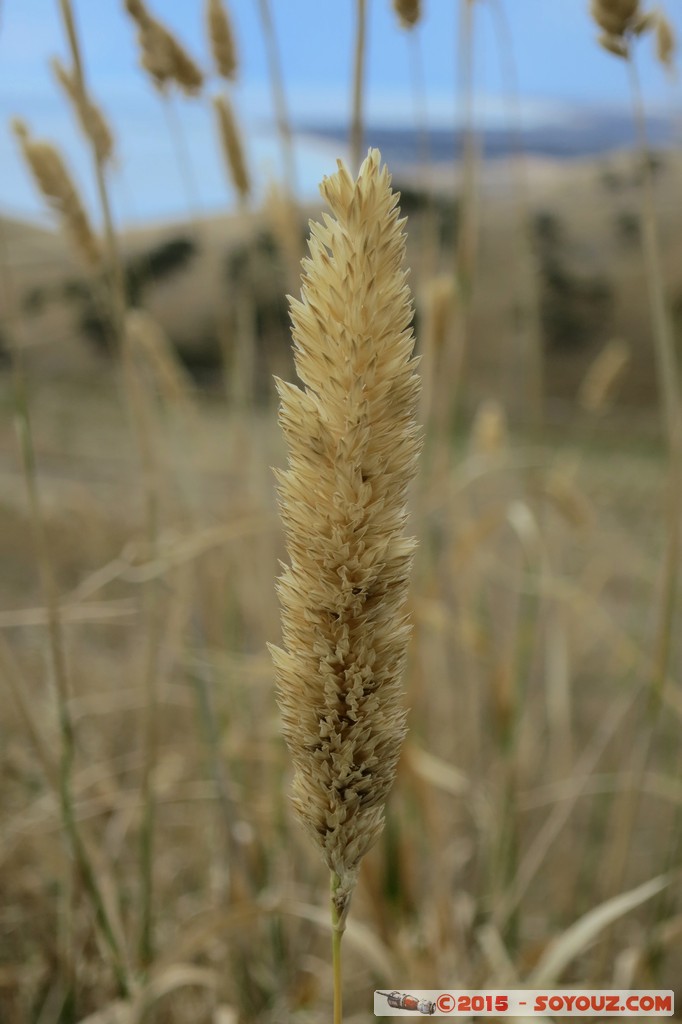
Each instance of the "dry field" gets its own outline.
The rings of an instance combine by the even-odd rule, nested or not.
[[[272,375],[295,379],[283,295],[298,292],[305,212],[286,200],[209,220],[141,229],[97,240],[103,255],[87,267],[61,234],[1,220],[0,431],[0,1024],[340,1024],[339,978],[333,972],[328,870],[291,810],[292,762],[284,742],[269,644],[282,642],[276,580],[288,559],[271,468],[287,465]],[[671,988],[682,1003],[682,708],[678,582],[680,551],[680,401],[676,364],[682,303],[679,154],[669,152],[528,167],[532,205],[518,189],[518,164],[479,168],[478,204],[464,168],[456,198],[406,175],[402,197],[422,387],[419,412],[425,442],[409,497],[409,533],[418,539],[406,609],[412,627],[403,684],[409,726],[380,836],[362,861],[343,942],[343,1021],[369,1023],[374,988]],[[192,69],[163,47],[146,55],[158,85],[197,88]],[[229,46],[214,24],[214,57],[230,78]],[[139,0],[127,0],[142,37],[156,32]],[[106,190],[107,163],[93,140],[94,166]],[[60,223],[74,206],[52,194]],[[77,96],[89,102],[85,81],[74,72]],[[653,324],[645,284],[654,280]]]

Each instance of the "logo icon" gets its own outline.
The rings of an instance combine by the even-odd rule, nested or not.
[[[436,1010],[436,1004],[429,1000],[420,998],[416,996],[396,991],[387,992],[377,992],[377,995],[384,996],[387,1000],[389,1007],[399,1009],[406,1010],[425,1015],[433,1015]]]

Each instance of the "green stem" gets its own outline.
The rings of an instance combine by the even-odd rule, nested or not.
[[[636,124],[642,176],[642,244],[654,339],[659,382],[668,446],[668,490],[667,513],[668,522],[658,629],[655,644],[653,674],[651,684],[651,704],[654,715],[661,704],[668,668],[672,640],[674,611],[677,598],[682,517],[682,420],[680,408],[679,379],[671,319],[665,295],[652,176],[648,158],[648,148],[642,94],[634,60],[631,56],[628,61],[634,116]]]
[[[333,990],[333,1024],[342,1024],[342,968],[341,945],[345,924],[341,922],[337,906],[334,897],[340,882],[338,875],[332,871],[331,878],[331,902],[332,940]]]

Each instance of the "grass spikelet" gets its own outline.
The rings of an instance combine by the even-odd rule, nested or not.
[[[627,42],[625,40],[607,33],[603,33],[598,36],[598,44],[606,51],[616,56],[627,59],[629,55],[629,50]]]
[[[421,302],[421,309],[423,324],[420,341],[423,360],[423,383],[421,397],[420,417],[424,424],[428,421],[434,399],[438,372],[446,346],[452,332],[457,301],[455,275],[442,273],[429,280],[424,290]]]
[[[587,497],[580,488],[576,479],[579,465],[569,460],[563,460],[551,469],[544,482],[544,492],[565,521],[573,528],[577,530],[585,530],[593,524],[594,518],[594,512]]]
[[[93,144],[98,159],[104,163],[112,158],[114,145],[111,131],[101,110],[85,93],[80,87],[75,73],[67,70],[57,58],[52,58],[51,65],[54,75],[68,97],[75,111],[83,131]]]
[[[279,582],[284,649],[272,648],[284,733],[295,767],[293,791],[295,810],[331,870],[335,930],[342,931],[361,858],[374,843],[383,827],[383,806],[394,779],[406,727],[400,683],[409,631],[404,608],[415,541],[403,536],[407,488],[415,473],[420,440],[415,418],[419,393],[413,352],[412,307],[403,264],[405,248],[396,197],[378,151],[371,149],[355,181],[340,161],[338,172],[322,181],[321,192],[334,214],[311,226],[310,257],[305,259],[301,301],[290,299],[296,368],[303,387],[277,382],[281,400],[280,423],[289,447],[289,469],[278,475],[280,507],[290,559]]]
[[[415,26],[421,18],[421,0],[393,0],[393,6],[403,28],[409,29]]]
[[[209,37],[214,61],[220,75],[227,80],[232,80],[236,79],[237,63],[236,50],[233,29],[226,10],[221,0],[207,0],[206,15]]]
[[[191,405],[191,381],[176,355],[163,329],[156,319],[144,309],[130,309],[126,316],[126,335],[133,348],[142,354],[152,370],[160,393],[169,404],[188,409]]]
[[[220,95],[213,98],[213,102],[218,122],[220,139],[226,167],[236,190],[242,200],[246,200],[250,194],[251,186],[240,135],[231,103],[226,96]]]
[[[662,12],[657,12],[655,31],[656,45],[656,52],[659,62],[670,72],[673,70],[676,51],[676,38],[671,23]]]
[[[507,418],[503,407],[496,399],[487,399],[480,403],[475,416],[471,434],[471,450],[476,454],[487,456],[499,455],[507,446]]]
[[[452,321],[453,308],[456,301],[456,283],[453,275],[444,273],[437,276],[429,282],[426,290],[424,306],[425,316],[428,326],[428,343],[436,355],[444,349]]]
[[[604,31],[615,36],[620,36],[624,35],[639,12],[639,0],[592,0],[591,7],[591,13],[594,19]]]
[[[138,26],[138,40],[141,51],[141,64],[152,78],[154,83],[159,90],[164,91],[171,82],[175,82],[187,95],[197,95],[201,90],[204,79],[203,74],[198,66],[179,41],[169,30],[150,14],[141,0],[126,0],[126,9]]]
[[[630,350],[627,344],[619,339],[612,339],[601,351],[589,368],[582,382],[579,392],[579,400],[584,409],[592,413],[604,412],[609,406],[615,386],[623,371],[630,359]]]
[[[590,10],[593,18],[599,27],[603,30],[598,39],[599,44],[607,51],[624,58],[629,56],[628,37],[634,33],[638,34],[647,29],[639,8],[639,0],[592,0]]]
[[[39,189],[59,216],[63,226],[86,263],[91,266],[99,266],[101,262],[101,249],[77,190],[57,149],[49,142],[33,139],[26,124],[18,118],[11,123],[26,161]]]

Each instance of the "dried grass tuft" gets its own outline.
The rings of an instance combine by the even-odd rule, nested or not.
[[[127,11],[136,23],[138,30],[138,40],[141,50],[141,64],[148,73],[159,90],[164,91],[170,83],[175,82],[187,95],[196,95],[201,91],[204,79],[203,73],[176,37],[156,19],[150,15],[142,0],[125,0]]]
[[[226,96],[220,95],[213,98],[213,104],[217,115],[220,139],[227,170],[234,185],[242,200],[248,199],[251,189],[251,185],[240,134],[236,121],[231,103]]]
[[[112,158],[114,146],[113,137],[108,124],[100,108],[88,97],[80,86],[75,73],[66,69],[57,58],[52,58],[51,65],[54,75],[71,102],[85,135],[90,139],[93,144],[98,160],[104,163]]]
[[[232,80],[236,78],[237,65],[236,48],[232,26],[226,10],[221,0],[207,0],[206,14],[209,36],[213,58],[219,73],[225,79]]]
[[[100,245],[76,188],[61,156],[53,144],[46,141],[33,139],[25,122],[16,118],[12,123],[12,128],[18,140],[24,157],[40,191],[59,215],[62,224],[77,249],[86,263],[91,266],[100,266],[102,256]]]
[[[302,301],[291,299],[295,362],[303,387],[277,382],[281,400],[280,422],[289,447],[288,470],[278,475],[280,507],[290,559],[279,582],[284,649],[272,648],[284,734],[295,765],[294,806],[336,879],[333,899],[340,924],[344,922],[360,861],[383,827],[383,806],[394,779],[406,727],[400,681],[410,631],[404,609],[415,541],[404,536],[407,488],[415,473],[420,441],[416,420],[419,386],[413,353],[412,308],[404,267],[405,238],[388,172],[376,150],[370,150],[355,182],[344,166],[322,183],[321,191],[333,214],[311,224],[310,257],[303,261]]]

